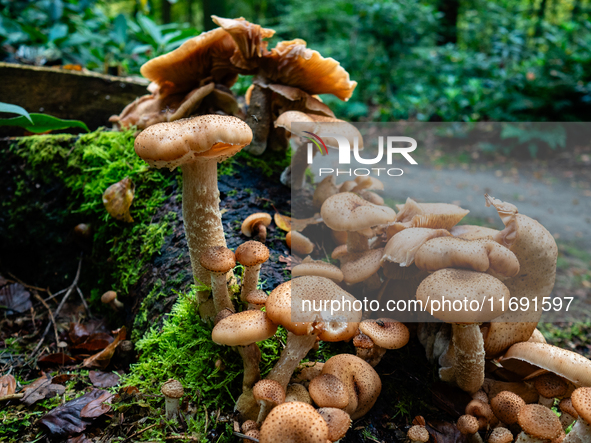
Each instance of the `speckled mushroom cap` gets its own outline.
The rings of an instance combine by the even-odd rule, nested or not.
[[[268,297],[268,295],[264,292],[266,291],[259,290],[255,290],[246,295],[246,301],[251,304],[259,306],[264,306]]]
[[[274,380],[267,379],[263,379],[258,381],[253,387],[252,391],[254,398],[258,401],[264,401],[276,405],[283,403],[285,400],[285,392],[281,384]]]
[[[291,250],[297,254],[302,255],[306,255],[311,253],[314,248],[314,244],[306,237],[302,234],[296,231],[289,231],[286,235],[286,242],[288,246]]]
[[[231,116],[225,116],[217,115],[203,115],[191,118],[155,124],[142,131],[137,137],[134,144],[136,154],[144,160],[152,167],[173,169],[183,164],[201,160],[213,160],[222,161],[234,155],[251,142],[252,138],[252,132],[249,126],[238,118]]]
[[[352,417],[350,418],[354,420],[363,416],[373,407],[381,391],[381,381],[379,376],[372,366],[357,356],[349,354],[340,354],[330,358],[325,364],[323,368],[323,374],[330,374],[335,376],[343,382],[349,394],[349,401],[347,406],[344,410]]]
[[[448,268],[437,271],[430,275],[422,281],[417,290],[416,297],[425,306],[427,311],[431,312],[431,307],[434,300],[442,301],[444,297],[451,302],[450,306],[444,305],[440,311],[434,311],[432,316],[449,323],[474,323],[490,321],[502,314],[503,300],[504,298],[504,306],[508,307],[509,291],[500,280],[487,274],[478,272]],[[479,304],[479,310],[475,311],[471,309],[457,311],[453,309],[453,300],[466,300],[470,302],[476,300]]]
[[[118,294],[114,291],[111,290],[106,292],[101,296],[101,302],[107,304],[116,299],[117,295]]]
[[[457,427],[460,432],[465,435],[471,435],[476,433],[479,429],[479,423],[477,418],[471,415],[463,415],[459,417],[457,423]]]
[[[163,384],[161,388],[161,392],[165,397],[174,398],[180,398],[184,394],[184,390],[182,384],[178,381],[174,379],[169,379]]]
[[[324,103],[317,98],[298,88],[285,85],[271,83],[267,84],[258,78],[253,79],[252,90],[255,84],[260,87],[268,89],[276,94],[272,98],[273,104],[281,111],[287,109],[300,111],[309,114],[323,115],[331,117],[334,117],[334,112]],[[245,97],[245,102],[249,105],[250,98],[246,92]]]
[[[577,389],[572,393],[571,397],[572,405],[575,409],[579,416],[581,418],[587,423],[591,423],[591,388],[587,387],[582,387]]]
[[[374,274],[380,269],[382,256],[384,251],[383,248],[379,248],[359,253],[351,254],[347,259],[346,263],[343,263],[341,267],[345,282],[349,284],[355,284],[366,280]]]
[[[518,416],[518,424],[527,435],[543,440],[551,440],[559,436],[562,431],[562,427],[558,418],[550,408],[537,404],[529,404],[520,409]]]
[[[443,229],[415,228],[409,228],[398,233],[389,239],[385,247],[382,259],[382,263],[389,262],[398,264],[402,267],[407,267],[414,263],[416,253],[425,242],[438,237],[448,236],[452,235],[447,230]]]
[[[399,212],[394,222],[388,226],[387,232],[388,238],[406,228],[419,227],[449,230],[470,212],[456,205],[443,203],[418,203],[409,197],[404,205],[396,205]]]
[[[560,377],[552,373],[547,373],[539,376],[534,379],[534,386],[540,395],[547,398],[552,398],[561,397],[565,395],[569,387],[568,383]]]
[[[304,301],[316,302],[316,307],[322,301],[326,300],[330,305],[330,300],[346,300],[352,303],[356,300],[353,296],[328,279],[316,276],[302,276],[283,283],[274,289],[269,296],[266,303],[266,310],[269,317],[274,323],[283,325],[287,330],[297,335],[317,334],[322,341],[341,341],[351,339],[355,334],[362,315],[361,311],[344,309],[332,313],[328,310],[308,312],[303,312]],[[292,306],[298,307],[292,311]]]
[[[513,434],[507,428],[501,427],[496,427],[491,433],[488,439],[488,443],[511,443],[513,440]]]
[[[425,443],[429,441],[429,433],[425,426],[419,425],[414,425],[408,430],[407,435],[408,439],[414,442],[418,442]]]
[[[570,398],[565,398],[560,401],[560,402],[558,406],[559,410],[564,413],[566,413],[570,415],[576,419],[577,417],[578,419],[578,413],[576,409],[574,407],[572,403],[572,399]],[[577,389],[581,389],[583,388],[579,388]]]
[[[264,340],[273,336],[277,330],[277,325],[270,320],[265,312],[258,310],[247,310],[228,316],[217,323],[212,332],[212,339],[215,343],[228,346],[246,346],[250,344]]]
[[[500,360],[501,365],[507,369],[523,377],[527,378],[531,373],[535,373],[539,369],[543,369],[558,375],[571,382],[578,387],[591,386],[591,361],[588,359],[574,352],[544,343],[530,342],[523,342],[512,345]]]
[[[445,268],[462,268],[482,272],[492,271],[496,274],[506,277],[513,277],[519,273],[519,263],[515,254],[505,247],[495,242],[492,238],[472,240],[467,240],[451,236],[431,239],[425,242],[417,251],[415,257],[415,264],[419,269],[432,272]]]
[[[359,325],[359,330],[364,334],[370,337],[375,344],[386,349],[398,349],[406,345],[409,340],[409,330],[403,323],[387,318],[382,318],[375,320],[364,320]]]
[[[328,437],[331,442],[335,442],[344,437],[351,425],[351,420],[349,415],[341,409],[333,408],[321,408],[317,411],[327,423],[329,432]]]
[[[353,180],[358,184],[354,189],[353,187],[353,192],[358,192],[362,190],[384,190],[384,185],[382,181],[372,176],[358,176]]]
[[[494,397],[490,401],[491,408],[495,416],[502,422],[506,424],[512,424],[516,423],[519,410],[527,403],[518,395],[509,391],[501,391]]]
[[[343,272],[336,266],[330,263],[314,260],[308,261],[304,260],[302,263],[297,265],[292,268],[292,277],[305,276],[318,276],[330,279],[336,283],[343,281]]]
[[[355,194],[348,192],[343,192],[329,197],[323,204],[321,210],[321,215],[326,225],[331,229],[337,231],[361,231],[370,227],[391,222],[397,216],[393,209],[386,206],[380,206],[372,204]]]
[[[297,383],[290,383],[288,386],[286,391],[285,402],[300,401],[305,403],[312,404],[312,400],[310,395],[306,387],[301,384]]]
[[[288,402],[276,406],[269,414],[263,423],[260,432],[259,443],[275,443],[279,442],[302,443],[327,443],[328,437],[328,425],[321,415],[316,411],[314,407],[306,403],[300,402]]]
[[[200,257],[200,263],[202,267],[211,272],[224,274],[228,272],[236,266],[235,253],[223,246],[213,246],[206,249]]]
[[[237,261],[244,266],[249,267],[259,265],[267,261],[269,257],[269,250],[263,243],[256,241],[247,241],[236,248],[235,255]]]
[[[349,394],[344,383],[337,377],[331,374],[323,374],[316,377],[311,380],[308,389],[311,397],[317,406],[322,407],[340,408],[341,409],[347,407],[349,400]]]
[[[256,213],[248,216],[243,222],[241,226],[241,231],[244,235],[248,237],[252,237],[252,231],[256,223],[260,223],[265,226],[269,226],[272,220],[271,214],[263,213]]]
[[[466,240],[472,240],[490,237],[492,238],[500,232],[495,229],[490,228],[476,225],[456,225],[450,229],[450,233],[455,237],[462,238]]]

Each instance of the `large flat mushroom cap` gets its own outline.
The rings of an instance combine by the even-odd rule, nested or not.
[[[539,368],[553,373],[568,380],[578,387],[587,387],[591,386],[591,361],[583,356],[571,351],[548,344],[535,342],[522,342],[512,345],[500,360],[501,365],[511,371],[526,378],[531,374],[539,375]]]
[[[443,203],[418,203],[409,197],[404,205],[395,205],[399,211],[394,223],[388,226],[387,232],[388,238],[400,231],[409,228],[417,227],[449,230],[462,220],[470,212],[456,205]]]
[[[433,302],[440,301],[440,310],[434,310],[432,315],[437,318],[448,323],[477,323],[490,321],[502,314],[502,308],[508,306],[509,290],[500,280],[487,274],[473,271],[446,268],[435,272],[423,280],[417,289],[416,298],[424,305],[427,312],[431,313],[432,308],[437,309],[437,305],[433,306]],[[455,302],[459,301],[462,307],[460,311],[453,307]],[[478,310],[475,309],[474,301],[478,303]],[[444,297],[450,304],[443,304]],[[464,300],[467,300],[467,307],[464,307]]]
[[[562,430],[562,427],[558,418],[551,409],[541,405],[535,404],[530,404],[521,408],[518,414],[518,423],[524,432],[533,437],[543,440],[551,440],[559,436]]]
[[[364,334],[371,338],[374,344],[386,349],[398,349],[404,346],[408,343],[410,335],[408,328],[403,323],[387,318],[381,318],[376,320],[364,320],[359,325],[359,330]]]
[[[435,238],[452,235],[447,230],[443,229],[415,228],[410,228],[402,231],[391,237],[386,244],[381,262],[389,262],[398,264],[402,267],[408,267],[414,263],[415,255],[419,248],[427,241]]]
[[[350,254],[346,262],[341,267],[345,282],[348,284],[355,284],[366,280],[369,278],[379,270],[381,265],[381,259],[383,255],[383,248],[364,251],[366,252]]]
[[[150,166],[158,168],[167,167],[172,169],[183,164],[204,159],[222,161],[234,155],[251,142],[252,138],[252,131],[246,123],[236,117],[217,115],[204,115],[196,117],[152,125],[140,133],[134,143],[136,154],[146,161]]]
[[[277,325],[272,322],[268,317],[265,312],[258,310],[247,310],[228,316],[217,323],[212,332],[212,340],[216,343],[228,346],[246,346],[253,343],[265,340],[273,336],[277,330]]]
[[[265,56],[261,60],[260,66],[264,75],[272,82],[299,88],[312,95],[321,94],[331,94],[346,102],[351,96],[358,82],[351,81],[347,72],[335,59],[322,57],[319,52],[307,48],[304,40],[297,39],[290,41],[281,41]]]
[[[379,206],[368,202],[354,193],[344,192],[329,197],[323,204],[321,210],[321,215],[326,225],[331,229],[337,231],[350,231],[352,232],[361,231],[370,227],[391,222],[396,216],[395,211],[391,208],[384,206]]]
[[[304,261],[304,262],[293,267],[292,272],[292,277],[305,276],[307,275],[325,277],[337,283],[343,281],[343,272],[336,266],[330,263],[319,261]]]
[[[587,387],[583,387],[577,389],[572,393],[571,398],[572,405],[575,409],[579,416],[583,418],[587,423],[591,423],[591,388]]]
[[[500,232],[496,229],[475,225],[456,225],[450,229],[451,235],[468,240],[475,240],[475,239],[491,237],[492,238]]]
[[[192,38],[173,51],[150,60],[141,67],[140,71],[143,76],[161,86],[165,86],[168,93],[187,91],[192,89],[202,80],[212,76],[214,82],[231,86],[234,82],[238,73],[230,61],[236,49],[236,45],[231,35],[221,28],[217,28]]]
[[[263,423],[260,432],[259,443],[275,443],[279,442],[300,443],[327,443],[329,432],[327,424],[320,414],[316,411],[314,407],[306,403],[300,402],[287,402],[276,406],[269,414]]]

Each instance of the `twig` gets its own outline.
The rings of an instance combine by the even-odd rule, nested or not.
[[[57,317],[66,300],[77,285],[80,275],[81,268],[82,262],[82,255],[79,260],[78,268],[73,282],[68,289],[65,295],[56,309],[54,316]],[[38,350],[42,345],[47,334],[51,326],[49,322],[39,342],[36,347],[32,353],[32,357],[34,357]]]
[[[258,443],[260,441],[254,437],[248,436],[244,434],[238,432],[234,432],[234,435],[238,437],[243,439],[247,439]]]
[[[60,342],[59,341],[57,327],[54,316],[50,308],[45,301],[41,298],[37,292],[32,293],[44,306],[47,309],[51,322],[53,325],[55,335],[56,343]]]
[[[63,289],[52,295],[50,294],[52,293],[48,291],[48,292],[50,295],[51,296],[47,298],[43,300],[46,301],[46,302],[66,292],[69,288],[70,287]]]
[[[76,288],[76,289],[81,299],[87,313],[90,318],[92,316],[90,310],[86,301],[81,290],[77,285]]]
[[[6,279],[6,281],[14,283],[18,283],[29,289],[32,289],[40,291],[47,292],[47,289],[41,288],[35,286],[29,285],[25,283],[13,274],[9,272],[7,273],[13,278],[11,279]]]
[[[169,436],[165,437],[165,440],[183,440],[196,441],[200,441],[200,439],[196,437],[183,435],[179,435],[175,436]]]
[[[156,423],[154,424],[149,426],[139,431],[138,431],[125,439],[123,443],[124,443],[133,438],[139,435],[156,426],[160,424],[161,423]]]
[[[15,394],[11,394],[1,397],[0,398],[0,402],[2,401],[6,401],[14,399],[19,399],[23,397],[24,397],[24,393],[19,393]]]

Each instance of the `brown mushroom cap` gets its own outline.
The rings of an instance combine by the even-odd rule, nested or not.
[[[329,433],[328,438],[331,442],[335,442],[344,437],[351,425],[351,420],[349,415],[341,409],[333,408],[321,408],[317,411],[327,423]]]
[[[260,432],[259,443],[275,443],[280,442],[303,443],[327,443],[328,437],[328,425],[319,413],[311,405],[301,402],[291,402],[280,404],[271,411],[263,423]]]
[[[314,248],[314,244],[306,237],[302,234],[296,231],[289,231],[286,235],[286,242],[289,248],[294,252],[300,255],[307,255],[311,253]]]
[[[588,359],[574,352],[556,347],[545,343],[527,342],[513,344],[500,360],[502,366],[519,375],[525,377],[539,369],[544,369],[568,380],[578,387],[585,386],[591,386],[591,361]]]
[[[252,237],[252,233],[254,226],[259,223],[264,225],[265,227],[270,225],[272,218],[270,214],[264,213],[256,213],[248,216],[243,222],[241,226],[241,231],[244,235],[248,237]]]
[[[269,250],[263,243],[256,241],[248,241],[238,246],[235,252],[236,261],[245,266],[246,267],[250,267],[259,265],[267,261],[269,257]]]
[[[503,302],[507,306],[509,295],[509,291],[501,281],[487,274],[467,270],[449,269],[442,269],[430,275],[422,281],[417,290],[416,297],[425,306],[427,311],[431,312],[433,301],[439,300],[441,304],[441,310],[432,312],[434,317],[449,323],[474,323],[491,321],[502,313]],[[466,298],[468,305],[474,301],[480,303],[478,312],[471,309],[459,311],[454,310],[453,302],[460,299],[462,303]],[[444,297],[452,303],[448,306],[441,303]]]
[[[576,419],[577,417],[578,419],[578,413],[576,409],[574,407],[572,403],[572,399],[570,398],[565,398],[560,401],[560,402],[558,406],[561,412],[566,413],[570,415]]]
[[[322,206],[321,211],[322,218],[328,227],[336,231],[350,231],[354,232],[363,230],[380,224],[384,224],[393,221],[396,215],[395,211],[391,208],[372,204],[355,194],[348,192],[333,195],[326,200]]]
[[[265,312],[258,310],[247,310],[228,316],[217,323],[212,332],[212,340],[216,343],[228,346],[245,346],[272,337],[276,332],[278,326],[270,320]]]
[[[282,404],[285,400],[285,392],[281,384],[274,380],[264,379],[258,381],[253,387],[252,391],[254,398],[258,401],[263,401],[268,402],[274,405]]]
[[[302,263],[297,265],[292,268],[292,277],[303,276],[318,276],[330,279],[336,283],[343,281],[343,272],[336,266],[332,264],[320,261],[311,261],[307,262],[305,261]]]
[[[407,433],[407,437],[413,442],[418,442],[425,443],[429,441],[429,433],[425,426],[419,425],[414,425],[409,429]]]
[[[386,349],[398,349],[406,345],[409,340],[409,330],[404,324],[394,320],[386,318],[381,318],[377,320],[364,320],[359,325],[359,330],[364,334],[371,338],[374,343],[379,346]]]
[[[218,273],[227,273],[236,266],[235,253],[223,246],[213,246],[206,249],[200,258],[200,263],[202,267],[211,272]]]
[[[495,416],[502,422],[506,424],[512,424],[516,423],[519,410],[526,404],[522,398],[516,394],[508,391],[502,391],[490,400],[491,408]]]
[[[311,380],[308,389],[311,397],[317,406],[322,407],[340,408],[341,409],[347,407],[349,400],[349,394],[344,383],[337,377],[331,374],[323,374],[316,377]]]
[[[404,205],[396,205],[399,212],[394,223],[389,225],[387,231],[388,238],[401,230],[414,227],[418,227],[449,230],[470,212],[456,205],[443,203],[418,203],[409,197]]]
[[[591,423],[591,388],[587,387],[577,388],[572,394],[571,397],[572,405],[575,409],[579,416],[581,418],[587,423]]]
[[[518,414],[518,423],[524,432],[530,436],[544,440],[550,440],[559,436],[562,430],[562,427],[558,418],[551,409],[537,404],[530,404],[521,408]]]
[[[161,388],[161,392],[165,397],[174,398],[180,398],[184,394],[184,390],[182,384],[178,381],[174,379],[169,379],[163,384]]]
[[[264,292],[266,291],[258,290],[254,290],[256,291],[251,291],[246,297],[246,301],[251,304],[259,306],[264,306],[268,297],[268,295]]]
[[[495,229],[485,227],[476,225],[456,225],[450,229],[450,233],[455,237],[462,238],[466,240],[472,240],[490,237],[492,238],[500,232]]]
[[[455,237],[441,237],[428,240],[416,251],[415,262],[419,269],[431,272],[445,268],[463,268],[481,272],[491,270],[500,275],[507,277],[513,277],[519,273],[519,263],[516,256],[507,248],[495,242],[492,238],[472,240],[466,240]]]
[[[488,443],[511,443],[513,440],[513,434],[506,428],[502,427],[498,427],[493,430],[488,439]]]
[[[158,168],[167,167],[172,169],[183,164],[204,159],[215,159],[222,161],[234,155],[252,141],[252,131],[246,123],[236,117],[217,115],[202,115],[196,117],[152,125],[140,133],[135,141],[135,152],[151,166]]]
[[[372,408],[381,391],[381,379],[372,366],[360,358],[350,354],[341,354],[332,357],[326,362],[323,368],[323,374],[330,374],[334,375],[344,383],[346,388],[349,393],[349,399],[348,406],[344,409],[351,417],[354,420],[363,416]]]
[[[358,253],[350,254],[346,262],[341,267],[345,282],[349,284],[355,284],[366,280],[374,274],[380,269],[382,257],[384,250],[381,248]]]
[[[534,386],[540,395],[544,397],[549,398],[561,397],[565,395],[569,387],[568,383],[563,379],[556,375],[552,373],[547,373],[534,378]]]
[[[290,383],[287,388],[284,402],[300,401],[305,403],[312,404],[312,400],[310,395],[306,387],[301,384],[297,383]]]
[[[111,302],[117,298],[117,293],[114,291],[111,290],[106,292],[101,296],[101,302],[107,304]]]
[[[391,237],[385,247],[382,262],[390,262],[398,264],[401,267],[407,267],[414,263],[415,255],[421,246],[426,242],[438,237],[451,236],[447,230],[443,229],[415,228],[410,228],[402,231]]]
[[[462,434],[467,435],[471,435],[476,433],[479,429],[479,423],[477,418],[471,415],[463,415],[458,418],[457,425],[458,429]]]
[[[303,112],[309,114],[313,114],[334,117],[334,114],[330,108],[319,99],[298,88],[290,86],[278,84],[267,84],[255,78],[253,82],[253,89],[255,84],[263,88],[267,88],[274,93],[273,100],[274,105],[278,108],[278,112],[288,110],[294,110]]]
[[[247,432],[254,429],[257,430],[259,429],[259,425],[253,420],[246,420],[241,426],[241,428],[242,432],[246,433]]]

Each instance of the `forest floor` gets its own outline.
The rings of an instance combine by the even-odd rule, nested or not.
[[[41,302],[49,296],[45,285],[6,273],[0,283],[4,314],[0,322],[0,376],[14,375],[17,383],[11,387],[7,377],[0,380],[0,397],[16,392],[25,396],[0,401],[0,439],[11,442],[66,441],[70,443],[154,441],[233,441],[231,404],[240,383],[241,364],[233,352],[206,344],[208,329],[196,320],[190,286],[190,269],[182,225],[181,205],[175,187],[154,217],[155,221],[174,211],[176,219],[159,252],[142,270],[142,277],[130,292],[125,312],[111,312],[91,303],[88,311],[78,294],[75,275],[69,275],[70,287],[52,288],[56,298]],[[472,210],[466,222],[498,226],[500,221],[483,204],[482,196],[485,192],[518,205],[520,212],[538,219],[557,237],[559,256],[555,296],[574,296],[584,304],[591,298],[590,181],[580,169],[564,165],[557,169],[538,162],[470,165],[453,159],[443,162],[434,160],[414,170],[392,190],[386,188],[385,195],[397,195],[391,202],[402,203],[407,196],[422,201],[448,200]],[[453,424],[469,399],[465,393],[436,381],[436,368],[427,361],[423,348],[414,337],[404,349],[389,351],[376,369],[384,383],[381,397],[368,415],[354,422],[343,442],[404,442],[406,431],[416,417],[422,415],[439,443],[464,441]],[[280,184],[276,173],[270,178],[254,167],[239,165],[220,179],[221,205],[228,246],[234,248],[247,239],[239,231],[241,220],[256,211],[289,214],[291,192]],[[564,318],[562,323],[544,323],[539,326],[549,342],[591,356],[591,322]],[[272,256],[261,272],[262,288],[269,291],[290,277],[290,265],[299,259],[291,256],[284,242],[285,233],[271,224],[267,243]],[[159,392],[160,377],[167,373],[184,375],[189,392],[183,406],[196,419],[176,424],[161,419],[163,400]],[[266,371],[284,343],[281,334],[262,346]],[[350,344],[323,348],[309,357],[322,360],[337,352],[355,352]],[[69,298],[53,323],[49,315],[70,288]],[[120,345],[130,337],[129,329],[135,328],[136,353]],[[323,258],[332,247],[328,244],[318,248],[314,258]],[[42,345],[37,345],[48,324],[50,329]],[[82,259],[83,274],[93,264]],[[183,326],[187,335],[170,332]],[[162,315],[176,309],[167,321]],[[217,358],[222,368],[212,369]],[[145,317],[138,323],[138,313]],[[198,366],[209,364],[208,370]]]

